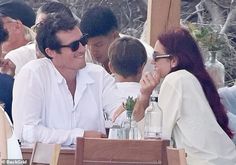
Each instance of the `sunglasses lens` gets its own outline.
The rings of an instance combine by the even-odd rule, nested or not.
[[[87,43],[88,41],[88,35],[86,34],[82,36],[80,40],[80,42],[84,47]]]
[[[68,45],[60,45],[59,44],[58,49],[65,47],[69,47],[73,52],[79,49],[80,43],[84,46],[86,45],[88,41],[88,37],[87,36],[89,35],[86,34],[82,36],[79,40],[75,41]]]
[[[72,43],[71,43],[70,47],[72,51],[74,51],[78,50],[80,42],[81,41],[76,41]]]

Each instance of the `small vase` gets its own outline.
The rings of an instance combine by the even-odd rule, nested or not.
[[[141,135],[137,125],[137,122],[133,119],[132,112],[130,114],[130,111],[126,111],[127,113],[127,118],[122,124],[122,139],[138,140],[141,139]]]
[[[217,56],[217,52],[215,51],[209,51],[209,57],[205,64],[206,69],[213,80],[215,85],[217,89],[224,86],[225,80],[225,69],[224,65],[220,62],[218,61]]]

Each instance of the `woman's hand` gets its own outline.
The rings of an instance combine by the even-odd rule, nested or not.
[[[156,69],[153,73],[151,73],[149,72],[143,75],[140,81],[141,87],[140,91],[140,95],[137,100],[134,109],[133,114],[134,118],[136,121],[140,121],[144,116],[145,111],[149,104],[149,100],[153,90],[154,90],[159,83],[161,78],[160,73],[160,71]]]
[[[143,75],[140,81],[141,87],[140,92],[142,96],[143,97],[147,97],[149,98],[151,96],[152,92],[159,83],[161,78],[160,71],[157,69],[155,69],[153,73],[149,72],[148,72],[144,74]]]
[[[149,104],[149,99],[151,95],[153,90],[159,83],[161,78],[159,69],[158,71],[156,68],[153,73],[150,72],[144,73],[140,81],[141,89],[140,88],[140,93],[141,93],[137,100],[134,108],[133,115],[136,121],[137,121],[141,120],[144,116],[144,112],[147,107]],[[114,112],[112,119],[113,123],[121,113],[125,110],[122,105]]]

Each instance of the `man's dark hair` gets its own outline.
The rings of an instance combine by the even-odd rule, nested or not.
[[[60,14],[56,13],[58,14],[49,14],[45,21],[40,25],[38,30],[37,33],[36,39],[38,46],[39,49],[46,57],[51,59],[51,58],[45,51],[46,48],[50,48],[51,50],[55,50],[59,53],[60,53],[60,49],[61,41],[57,38],[56,34],[60,31],[64,31],[73,30],[77,25],[77,21],[73,18],[66,15]]]
[[[3,22],[1,18],[0,19],[0,45],[8,39],[8,33],[6,29],[4,29]]]
[[[118,30],[118,25],[117,20],[113,12],[109,8],[101,6],[96,6],[87,10],[84,14],[81,19],[80,26],[82,33],[87,34],[89,35],[88,38],[99,36],[106,35],[113,30]]]
[[[146,50],[142,43],[138,40],[134,38],[130,37],[124,37],[116,39],[112,44],[111,44],[108,52],[108,56],[111,64],[115,72],[120,75],[126,78],[130,76],[135,76],[139,73],[141,68],[146,64],[147,60],[147,55]]]
[[[55,13],[59,13],[59,12],[67,15],[71,17],[73,17],[73,15],[70,9],[65,5],[63,3],[52,1],[53,2],[48,2],[43,5],[38,9],[37,13],[43,13],[48,14]]]

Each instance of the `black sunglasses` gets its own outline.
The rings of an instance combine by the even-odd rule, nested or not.
[[[88,34],[84,34],[79,40],[74,41],[71,43],[67,45],[59,45],[57,49],[64,48],[62,47],[67,47],[71,49],[73,52],[79,49],[80,42],[84,47],[87,43],[88,41]]]
[[[155,62],[159,59],[163,58],[167,58],[171,57],[171,54],[161,54],[155,51],[153,53],[153,59]]]

